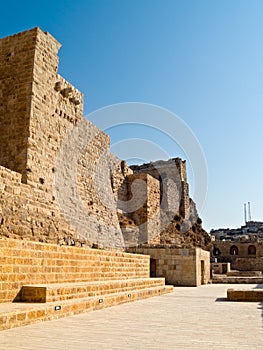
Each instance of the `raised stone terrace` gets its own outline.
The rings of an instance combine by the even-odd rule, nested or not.
[[[115,251],[106,251],[102,250],[63,246],[18,240],[12,240],[0,239],[1,276],[0,307],[0,330],[21,326],[41,321],[50,320],[119,304],[166,293],[173,291],[173,286],[165,286],[165,278],[149,278],[149,269],[150,257],[146,255],[131,254]]]
[[[67,349],[80,350],[128,350],[143,350],[147,349],[156,350],[188,349],[198,350],[263,350],[263,302],[232,302],[226,300],[227,285],[213,285],[209,284],[198,288],[194,287],[175,287],[173,292],[162,296],[136,302],[61,319],[49,322],[39,323],[23,327],[0,332],[0,349],[17,350],[63,350]],[[247,285],[234,285],[233,288],[247,288]],[[254,290],[258,290],[258,285],[250,285]]]

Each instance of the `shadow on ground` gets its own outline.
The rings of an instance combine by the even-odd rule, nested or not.
[[[215,302],[226,302],[229,300],[225,297],[220,297],[216,298]]]
[[[260,302],[258,307],[259,311],[260,309],[261,311],[262,323],[263,321],[263,302]]]
[[[257,286],[252,289],[263,289],[263,284],[258,284]]]

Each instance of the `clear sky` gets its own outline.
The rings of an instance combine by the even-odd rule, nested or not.
[[[235,227],[243,224],[243,203],[251,201],[252,219],[263,221],[263,189],[262,184],[263,162],[262,156],[263,140],[263,0],[120,0],[28,1],[1,1],[0,20],[0,38],[37,26],[51,33],[61,44],[59,73],[85,94],[85,114],[111,104],[130,102],[141,102],[153,104],[169,110],[181,118],[190,128],[202,147],[207,162],[208,182],[206,202],[200,214],[206,229],[222,227]],[[158,131],[136,125],[131,127],[126,125],[110,131],[113,144],[126,138],[143,138],[162,145],[169,157],[184,156],[184,152]],[[148,156],[152,161],[159,157],[153,149]],[[189,166],[189,179],[192,193],[192,174]]]

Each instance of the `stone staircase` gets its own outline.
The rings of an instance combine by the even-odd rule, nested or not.
[[[107,281],[67,283],[39,285],[26,285],[21,288],[17,301],[24,302],[38,303],[59,301],[87,297],[96,297],[104,295],[125,292],[131,292],[132,290],[136,290],[159,287],[164,285],[164,278],[155,278],[153,279],[143,279],[125,280]]]
[[[1,283],[2,289],[0,293],[0,330],[21,326],[41,321],[50,320],[133,301],[164,294],[173,291],[173,286],[166,286],[164,278],[149,278],[149,256],[112,251],[105,251],[93,249],[72,247],[62,247],[54,245],[15,240],[0,240],[0,255],[2,263],[1,270]]]
[[[213,284],[257,284],[262,284],[263,282],[263,277],[251,276],[233,276],[221,275],[217,274],[213,276],[212,281]]]
[[[3,330],[15,327],[23,326],[37,322],[57,319],[63,317],[100,309],[124,303],[147,298],[171,292],[174,288],[171,286],[165,286],[163,280],[159,278],[159,281],[155,281],[150,288],[148,283],[139,285],[143,281],[138,281],[138,285],[130,285],[124,288],[114,290],[111,286],[107,291],[106,284],[103,286],[104,290],[101,294],[98,290],[85,294],[83,290],[74,294],[77,284],[71,283],[75,286],[67,285],[56,285],[56,287],[51,285],[43,286],[28,286],[22,287],[23,302],[7,303],[0,304],[0,330]],[[67,290],[68,294],[58,294]],[[97,283],[93,283],[90,287],[94,287]],[[123,281],[119,281],[120,287]],[[73,294],[69,293],[72,288]],[[50,301],[43,302],[45,299]]]

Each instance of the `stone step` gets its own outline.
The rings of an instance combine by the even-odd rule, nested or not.
[[[238,284],[262,284],[263,282],[263,278],[257,277],[242,277],[234,276],[218,275],[214,275],[212,279],[212,283],[215,284],[215,283]]]
[[[52,302],[60,300],[66,300],[71,299],[97,296],[107,294],[136,290],[158,286],[162,286],[166,283],[164,278],[143,278],[139,279],[114,280],[106,281],[102,281],[84,282],[51,284],[33,285],[27,285],[23,286],[16,299],[16,301],[27,302],[39,302],[41,303],[46,302]]]
[[[149,288],[139,289],[135,290],[96,296],[83,298],[43,303],[40,304],[36,303],[4,303],[0,304],[0,330],[4,330],[16,327],[23,326],[41,321],[52,320],[81,313],[104,308],[124,303],[147,298],[164,294],[169,293],[173,291],[173,286],[162,285]]]
[[[244,290],[228,289],[227,292],[227,299],[230,301],[249,302],[263,302],[263,289],[258,289]]]

